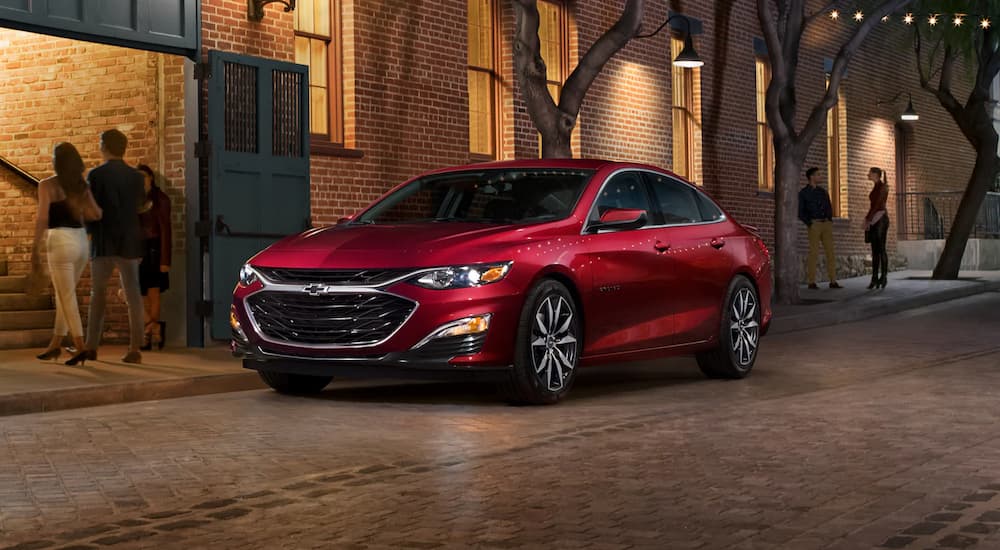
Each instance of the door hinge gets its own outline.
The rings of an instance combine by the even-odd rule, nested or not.
[[[197,316],[203,318],[212,317],[213,304],[211,301],[203,300],[198,300],[195,305],[195,311]]]
[[[211,236],[212,229],[213,227],[211,222],[207,220],[200,220],[195,223],[195,236],[201,238],[207,238]]]
[[[199,141],[195,143],[195,158],[210,158],[211,154],[211,142],[207,140],[203,141]]]
[[[212,73],[211,64],[206,62],[200,62],[195,64],[194,69],[194,78],[197,80],[208,80],[212,78]]]

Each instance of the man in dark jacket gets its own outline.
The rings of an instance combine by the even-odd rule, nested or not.
[[[127,363],[141,363],[140,348],[143,336],[143,307],[139,281],[139,264],[143,255],[142,236],[138,212],[145,199],[143,177],[139,172],[126,164],[123,159],[127,145],[127,138],[122,132],[112,129],[101,134],[101,151],[105,163],[89,172],[88,181],[96,201],[104,212],[102,219],[87,226],[92,238],[92,289],[87,330],[87,359],[96,360],[104,326],[107,288],[113,269],[117,267],[128,306],[129,322],[129,351],[122,360]]]
[[[806,170],[807,185],[800,190],[799,196],[798,217],[808,227],[809,251],[807,262],[807,276],[810,289],[817,289],[816,276],[819,244],[822,243],[824,249],[830,288],[842,288],[836,280],[836,270],[833,235],[833,211],[830,199],[826,190],[818,185],[819,181],[818,168],[813,167]]]

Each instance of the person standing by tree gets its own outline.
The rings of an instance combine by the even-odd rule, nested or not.
[[[92,289],[87,331],[86,349],[80,351],[69,361],[96,360],[104,326],[104,318],[107,296],[107,285],[113,270],[117,267],[128,307],[130,334],[128,353],[121,359],[127,363],[141,363],[140,348],[143,336],[143,305],[139,282],[139,264],[143,254],[142,235],[138,212],[145,201],[142,175],[123,161],[128,139],[122,132],[112,129],[102,133],[100,149],[105,163],[89,172],[88,180],[97,203],[103,210],[103,219],[89,224],[88,229],[92,236]]]
[[[869,195],[870,203],[870,208],[865,218],[864,225],[867,238],[871,245],[872,257],[872,278],[868,289],[886,286],[889,261],[887,251],[887,237],[889,226],[889,220],[886,208],[888,196],[888,184],[885,171],[873,166],[868,173],[868,178],[874,185]]]
[[[829,195],[825,189],[819,185],[819,168],[811,167],[806,171],[807,185],[800,190],[799,197],[798,218],[808,227],[809,249],[807,265],[808,288],[817,290],[816,277],[818,254],[818,249],[821,243],[824,249],[830,289],[837,289],[842,288],[836,280],[836,268],[833,235],[833,210]]]

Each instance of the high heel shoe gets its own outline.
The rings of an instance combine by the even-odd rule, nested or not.
[[[151,322],[146,324],[143,343],[140,347],[140,351],[150,351],[153,345],[152,336],[152,331],[151,327],[155,324]]]
[[[84,366],[86,360],[97,360],[97,352],[94,350],[82,350],[65,362],[65,365],[70,366],[74,366],[78,364],[78,363],[82,366]]]
[[[61,354],[61,348],[54,348],[48,349],[42,353],[36,356],[36,358],[42,361],[57,360]]]
[[[159,321],[159,329],[158,340],[155,342],[158,350],[162,350],[165,344],[166,336],[166,321]]]
[[[887,282],[887,278],[886,276],[882,276],[878,282],[878,287],[884,289],[886,286]]]
[[[874,289],[878,286],[879,282],[879,278],[873,277],[870,283],[867,287],[867,289]]]

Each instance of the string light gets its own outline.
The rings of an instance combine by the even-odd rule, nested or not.
[[[864,16],[862,12],[862,11],[859,10],[855,12],[853,17],[855,21],[859,22],[863,20]]]
[[[935,26],[937,24],[938,20],[938,16],[937,15],[933,15],[929,17],[928,22],[931,26]]]
[[[888,15],[881,17],[881,21],[884,23],[889,21],[889,17]]]
[[[903,19],[905,24],[909,25],[913,23],[914,18],[912,13],[907,13],[904,17]]]
[[[957,27],[961,26],[963,22],[963,17],[960,15],[958,15],[954,17],[953,22],[955,27]]]
[[[932,27],[936,27],[939,23],[946,24],[949,20],[955,28],[963,27],[967,19],[971,20],[970,24],[974,29],[977,25],[982,30],[992,29],[992,22],[988,16],[972,13],[950,13],[916,14],[907,11],[900,19],[905,25],[914,25],[919,23],[918,18],[927,17],[926,23]],[[863,22],[865,15],[862,9],[851,12],[851,18],[856,22]],[[831,20],[841,20],[841,14],[839,10],[834,9],[827,12]],[[881,22],[886,23],[892,21],[892,16],[888,14],[881,17]]]
[[[831,19],[835,20],[839,19],[839,12],[836,10],[832,10],[830,13],[830,15]]]
[[[990,28],[991,24],[988,18],[983,18],[980,22],[980,26],[982,29],[986,29]]]

